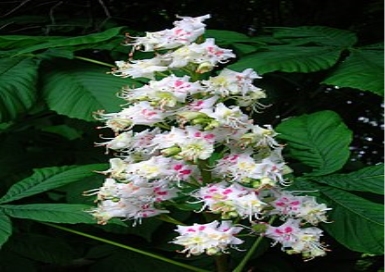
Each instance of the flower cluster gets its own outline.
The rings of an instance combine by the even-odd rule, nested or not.
[[[277,134],[269,124],[257,125],[250,116],[263,106],[260,100],[266,97],[265,92],[253,84],[260,77],[256,72],[248,68],[242,71],[235,71],[225,68],[214,74],[213,70],[236,56],[231,50],[220,48],[212,38],[204,39],[205,25],[203,21],[211,16],[207,15],[195,18],[183,17],[174,23],[174,28],[156,32],[149,32],[143,37],[132,37],[129,43],[133,48],[128,61],[117,61],[112,74],[121,77],[140,78],[147,83],[137,87],[123,87],[120,97],[126,102],[120,111],[115,113],[98,112],[98,118],[114,133],[114,137],[97,144],[113,151],[117,157],[110,159],[110,168],[102,172],[107,176],[102,187],[87,192],[88,195],[96,195],[97,207],[91,212],[100,224],[105,224],[112,218],[132,219],[136,224],[145,218],[170,213],[171,208],[177,208],[181,205],[189,204],[193,213],[209,214],[207,223],[190,226],[178,225],[176,230],[179,234],[171,243],[185,247],[180,251],[190,256],[204,253],[211,255],[227,253],[229,248],[242,244],[242,240],[236,236],[243,231],[245,235],[261,235],[273,239],[273,244],[280,243],[283,250],[289,253],[301,254],[307,259],[324,255],[326,250],[319,240],[323,232],[315,226],[321,222],[327,222],[326,213],[329,209],[323,204],[319,204],[314,197],[298,195],[288,190],[290,183],[286,177],[291,171],[284,161],[281,152],[283,148],[274,138]],[[155,53],[152,59],[133,60],[136,50]],[[284,223],[278,227],[276,222],[270,224],[272,218]]]

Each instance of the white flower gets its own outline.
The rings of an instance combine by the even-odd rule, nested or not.
[[[163,213],[167,213],[170,211],[158,209],[151,205],[140,205],[140,203],[133,203],[127,199],[122,198],[118,201],[107,200],[99,203],[97,208],[93,210],[89,211],[93,216],[97,219],[98,223],[103,225],[107,223],[111,218],[115,218],[134,219],[134,226],[137,221],[141,222],[141,219],[155,216]]]
[[[132,140],[133,132],[131,131],[126,131],[128,132],[123,132],[117,135],[116,137],[109,141],[104,143],[98,144],[99,145],[104,145],[108,148],[110,149],[117,150],[124,149],[130,147]]]
[[[225,63],[228,59],[236,57],[231,50],[221,48],[215,45],[215,40],[211,38],[207,38],[205,42],[200,44],[194,43],[182,47],[166,55],[172,60],[168,67],[174,69],[183,67],[190,63],[197,64],[207,64],[213,68],[219,63]]]
[[[235,129],[241,126],[243,126],[249,123],[249,120],[247,115],[243,113],[239,107],[234,106],[230,108],[225,105],[222,103],[218,103],[215,107],[214,109],[206,109],[199,111],[203,113],[204,113],[208,116],[214,118],[221,126],[235,128]]]
[[[301,219],[313,225],[316,225],[321,222],[327,222],[326,212],[330,210],[325,204],[321,204],[317,202],[315,197],[311,196],[299,196],[295,195],[289,191],[285,191],[281,192],[278,189],[275,193],[276,199],[270,203],[274,208],[271,212],[271,214],[278,214],[285,218],[289,216]]]
[[[199,159],[203,160],[207,159],[211,156],[214,151],[214,145],[206,140],[204,139],[194,138],[196,139],[188,139],[180,143],[179,146],[181,150],[178,154],[178,156],[188,161],[196,161]]]
[[[300,228],[300,220],[289,218],[285,223],[278,227],[268,226],[268,227],[265,233],[266,236],[274,240],[273,245],[279,242],[282,246],[282,250],[287,252],[290,254],[301,254],[306,259],[311,259],[315,257],[322,256],[326,255],[327,248],[319,241],[322,234],[322,230],[318,228],[314,227],[304,228]]]
[[[171,242],[185,247],[181,252],[183,253],[187,253],[187,257],[194,255],[199,255],[205,253],[209,255],[215,255],[223,253],[227,253],[227,248],[243,243],[243,241],[235,237],[242,229],[241,227],[233,227],[231,221],[221,221],[223,222],[214,221],[207,224],[193,224],[193,226],[177,226],[176,230],[180,235]]]
[[[236,217],[247,218],[251,221],[255,218],[259,218],[262,213],[263,208],[267,206],[267,204],[261,201],[258,197],[256,192],[252,189],[244,187],[238,184],[234,184],[227,186],[222,182],[217,184],[210,184],[207,186],[201,188],[192,195],[204,203],[202,210],[207,208],[210,211],[214,213],[220,213],[223,219],[227,219]]]
[[[256,72],[251,69],[247,69],[242,72],[238,72],[225,68],[217,75],[219,76],[211,77],[207,80],[203,80],[202,83],[206,88],[206,92],[219,95],[223,97],[238,95],[244,97],[252,93],[257,92],[261,90],[252,84],[254,79],[262,78],[256,74]]]
[[[188,110],[195,111],[199,111],[203,109],[209,109],[213,107],[216,102],[217,102],[218,98],[217,96],[213,96],[208,98],[196,100],[191,101],[187,106]]]
[[[295,216],[303,219],[306,221],[311,224],[316,225],[320,222],[328,222],[327,220],[326,213],[327,211],[332,210],[332,208],[328,208],[325,204],[321,203],[317,203],[316,198],[311,196],[304,196],[303,199],[301,207],[298,212],[299,213]]]
[[[152,106],[149,102],[145,101],[140,102],[135,104],[129,107],[122,110],[118,115],[121,118],[125,119],[130,120],[132,125],[152,125],[159,122],[162,122],[169,114],[163,111]]]
[[[136,163],[129,164],[126,169],[127,174],[128,174],[127,178],[135,180],[137,176],[138,177],[149,179],[155,179],[164,178],[171,174],[170,173],[168,166],[171,160],[170,158],[166,158],[162,156],[152,156],[149,160],[143,161]]]
[[[236,210],[240,217],[243,218],[248,218],[250,222],[252,222],[254,218],[259,219],[263,212],[263,210],[267,205],[267,204],[260,200],[256,192],[248,192],[250,193],[244,195],[240,197],[235,200],[235,204]]]
[[[264,148],[268,147],[273,149],[274,148],[281,147],[281,146],[274,138],[277,134],[270,125],[265,125],[265,128],[262,127],[258,125],[253,125],[248,128],[252,131],[251,132],[245,133],[240,139],[240,146],[244,147],[249,146],[256,148]]]
[[[168,64],[167,59],[164,59],[160,54],[150,59],[136,60],[131,60],[128,62],[120,61],[116,61],[117,68],[113,69],[111,73],[116,76],[122,77],[124,78],[128,77],[135,78],[146,78],[153,79],[156,72],[163,72],[168,70],[167,64]]]
[[[158,149],[162,149],[172,147],[179,144],[179,143],[184,141],[186,137],[186,132],[182,129],[175,127],[171,127],[169,131],[155,135],[154,139],[152,141],[152,145],[154,150]]]
[[[146,35],[143,37],[133,37],[134,41],[128,44],[134,46],[134,49],[141,48],[146,52],[151,51],[165,49],[172,49],[184,45],[188,44],[196,40],[200,36],[204,33],[206,24],[202,23],[205,20],[210,18],[210,14],[198,17],[178,17],[183,19],[175,22],[174,23],[175,28],[154,32],[146,32]]]

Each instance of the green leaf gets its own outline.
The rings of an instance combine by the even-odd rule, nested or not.
[[[78,204],[63,204],[45,203],[43,204],[36,204],[14,205],[0,205],[0,210],[4,211],[4,213],[14,218],[24,219],[28,219],[38,221],[55,223],[76,224],[78,223],[95,224],[96,222],[92,216],[88,213],[86,211],[94,207],[88,205]]]
[[[249,36],[245,35],[245,34],[233,31],[223,30],[207,30],[204,35],[208,38],[213,38],[215,39],[217,44],[225,45],[229,45],[238,42],[250,42],[252,41]]]
[[[305,73],[318,71],[330,68],[337,62],[342,51],[332,47],[318,46],[300,46],[278,45],[276,46],[270,46],[267,52],[258,52],[242,57],[234,64],[229,65],[228,68],[238,71],[241,71],[247,68],[252,68],[260,74],[276,71],[289,72],[301,72]]]
[[[12,233],[12,223],[10,219],[7,215],[0,211],[0,249],[5,242],[6,242],[11,235]]]
[[[333,28],[322,26],[300,26],[302,27],[288,28],[289,27],[281,28],[274,28],[273,38],[282,39],[287,42],[292,43],[294,42],[303,44],[308,43],[314,43],[322,45],[332,46],[339,47],[349,47],[353,45],[357,42],[357,38],[355,34],[349,31],[340,29]]]
[[[351,250],[366,253],[383,255],[384,249],[384,209],[383,205],[372,202],[347,192],[335,188],[324,186],[319,186],[319,189],[328,204],[332,209],[329,213],[329,220],[333,223],[324,224],[323,228],[335,238],[339,242]]]
[[[342,63],[337,66],[330,76],[325,79],[322,83],[341,87],[348,87],[372,92],[379,95],[384,95],[384,61],[383,63],[384,55],[383,50],[354,50]]]
[[[58,47],[63,47],[76,46],[88,44],[93,44],[108,40],[118,35],[123,27],[115,27],[117,28],[112,28],[100,33],[95,33],[83,36],[73,37],[60,37],[62,38],[54,37],[56,38],[48,41],[44,40],[42,43],[34,45],[18,51],[18,55],[29,53],[40,50],[45,49],[50,49]]]
[[[96,121],[92,114],[99,110],[105,110],[109,112],[117,111],[121,109],[120,105],[125,102],[116,96],[120,91],[123,86],[127,85],[131,86],[139,83],[131,79],[123,79],[106,73],[108,69],[91,64],[81,63],[73,61],[63,61],[54,68],[43,75],[43,95],[50,109],[67,116],[88,121]]]
[[[254,45],[239,43],[235,43],[231,45],[234,49],[236,51],[237,55],[242,56],[246,54],[249,54],[253,52],[257,51],[258,47],[254,46]]]
[[[352,133],[342,121],[340,117],[335,112],[329,111],[322,111],[307,115],[307,114],[298,117],[294,117],[282,122],[276,129],[279,134],[279,138],[286,141],[289,152],[292,157],[313,168],[313,171],[307,175],[317,176],[329,174],[341,169],[349,158],[350,153],[348,148],[352,138]]]
[[[383,164],[379,165],[371,166],[346,174],[338,174],[319,177],[313,178],[318,182],[341,189],[351,191],[369,192],[377,194],[384,194],[384,165]]]
[[[46,42],[47,42],[62,38],[61,37],[49,36],[38,36],[18,35],[2,35],[4,36],[0,36],[0,49],[5,50],[9,50],[17,48],[25,48]]]
[[[33,106],[36,101],[36,90],[35,86],[37,81],[38,65],[38,61],[30,58],[1,58],[0,61],[0,123],[12,120],[19,116],[19,114],[24,113]]]
[[[13,201],[40,193],[45,192],[82,179],[89,176],[96,175],[93,171],[101,170],[106,169],[106,164],[90,164],[92,165],[74,166],[50,167],[46,168],[36,169],[33,175],[13,185],[4,196],[0,199],[0,203],[5,203]]]

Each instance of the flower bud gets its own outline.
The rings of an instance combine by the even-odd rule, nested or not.
[[[267,228],[268,230],[268,225],[264,223],[258,223],[260,224],[256,224],[252,226],[253,231],[255,231],[257,233],[262,233],[266,232]]]
[[[199,73],[200,74],[211,71],[213,69],[213,65],[209,62],[203,62],[205,63],[201,63],[197,68],[195,72]]]
[[[166,157],[170,157],[171,156],[177,155],[181,150],[179,147],[175,146],[167,148],[166,148],[161,151],[161,154]]]
[[[208,116],[206,114],[198,112],[191,111],[187,111],[185,112],[177,113],[178,117],[184,119],[188,121],[190,121],[197,118],[208,118]]]

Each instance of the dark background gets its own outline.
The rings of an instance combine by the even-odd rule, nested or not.
[[[209,23],[209,28],[232,30],[254,35],[263,32],[264,27],[287,26],[320,25],[346,29],[357,32],[361,40],[368,43],[383,41],[383,1],[377,0],[370,1],[366,0],[293,0],[289,1],[275,0],[239,0],[235,1],[223,0],[210,0],[206,1],[196,0],[164,0],[160,1],[148,0],[137,1],[111,0],[77,1],[21,0],[19,1],[0,1],[0,18],[1,26],[0,30],[2,34],[48,34],[52,35],[65,33],[82,34],[99,31],[112,24],[127,26],[135,30],[152,31],[170,27],[171,22],[175,21],[175,15],[186,16],[198,16],[209,13],[213,16]]]

